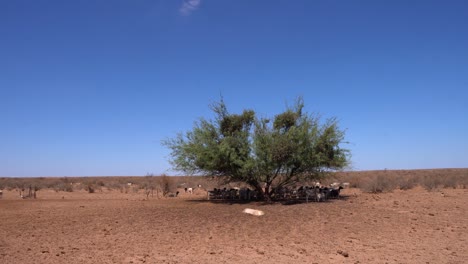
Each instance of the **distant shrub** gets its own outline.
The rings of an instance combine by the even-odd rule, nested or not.
[[[70,183],[61,182],[54,184],[52,188],[54,190],[57,192],[62,191],[69,192],[73,192],[73,185]]]
[[[101,180],[99,180],[99,182],[98,180],[96,184],[101,187],[104,187],[105,185],[105,183]]]
[[[442,180],[442,184],[443,188],[453,188],[453,189],[457,188],[458,184],[458,180],[457,177],[450,175],[445,177],[444,177],[440,180]]]
[[[68,186],[67,184],[63,190],[67,192],[73,192],[73,188],[72,184],[68,184]]]
[[[413,176],[400,176],[397,181],[398,181],[398,187],[402,190],[408,190],[418,186],[419,181],[419,177]]]
[[[121,183],[116,181],[111,181],[106,184],[106,187],[111,190],[121,190],[119,191],[123,192],[123,188],[124,184]]]
[[[88,193],[94,193],[95,191],[95,186],[94,188],[93,184],[87,184],[86,189],[87,192],[88,190]]]
[[[365,192],[376,193],[387,192],[392,191],[397,188],[397,183],[395,179],[396,178],[392,178],[385,175],[378,175],[376,176],[370,177],[366,180],[361,183],[361,190]]]
[[[163,193],[163,196],[167,196],[169,193],[173,191],[175,184],[174,179],[164,174],[160,176],[160,186]]]
[[[429,191],[437,189],[442,185],[442,181],[440,177],[432,175],[425,175],[420,182],[420,185],[425,189]]]
[[[460,176],[459,181],[460,187],[464,189],[468,188],[468,173],[464,175],[462,175]]]

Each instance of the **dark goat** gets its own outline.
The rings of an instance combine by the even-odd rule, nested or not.
[[[170,193],[169,192],[168,197],[177,197],[179,193],[179,191],[175,192],[177,193]]]
[[[341,188],[342,190],[343,188],[342,186],[338,186],[340,187],[336,189],[332,188],[330,188],[329,195],[330,198],[339,198]]]

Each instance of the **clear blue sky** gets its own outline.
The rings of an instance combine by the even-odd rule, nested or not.
[[[212,117],[208,105],[223,95],[232,113],[250,107],[263,116],[271,116],[281,111],[298,96],[303,96],[308,112],[320,112],[324,117],[337,116],[346,130],[354,170],[468,167],[468,1],[393,1],[229,0],[100,0],[68,1],[56,0],[0,0],[0,176],[57,176],[173,174],[167,160],[169,151],[160,144],[161,140],[190,129],[199,117]]]

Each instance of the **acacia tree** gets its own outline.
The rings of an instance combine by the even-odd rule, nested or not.
[[[304,104],[302,98],[298,98],[294,106],[271,118],[257,118],[253,110],[245,110],[240,114],[230,114],[223,100],[210,106],[215,115],[215,120],[207,120],[202,118],[194,125],[193,130],[185,133],[180,133],[174,138],[166,140],[162,143],[171,150],[171,163],[176,170],[191,174],[201,174],[215,176],[222,178],[228,182],[244,182],[256,189],[260,196],[267,200],[271,199],[277,189],[313,179],[321,178],[329,172],[341,169],[348,165],[350,151],[341,147],[344,142],[344,131],[339,129],[337,119],[332,117],[321,123],[319,115],[312,115],[304,112]]]

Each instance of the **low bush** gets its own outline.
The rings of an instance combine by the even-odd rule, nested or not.
[[[361,185],[360,189],[365,192],[375,193],[388,192],[392,191],[398,187],[397,180],[396,182],[395,178],[389,177],[384,176],[386,175],[377,175],[373,177],[370,177],[365,181],[361,183]]]
[[[87,189],[85,190],[89,192],[87,193],[93,193],[95,192],[95,188],[93,184],[89,183],[90,184],[87,184],[85,189]]]
[[[408,190],[418,186],[419,178],[420,177],[415,176],[411,176],[407,177],[403,176],[399,176],[397,180],[399,189],[404,190]]]
[[[162,191],[163,195],[163,196],[167,196],[170,193],[174,191],[176,185],[174,179],[171,177],[164,174],[160,176],[159,181],[159,185]]]

